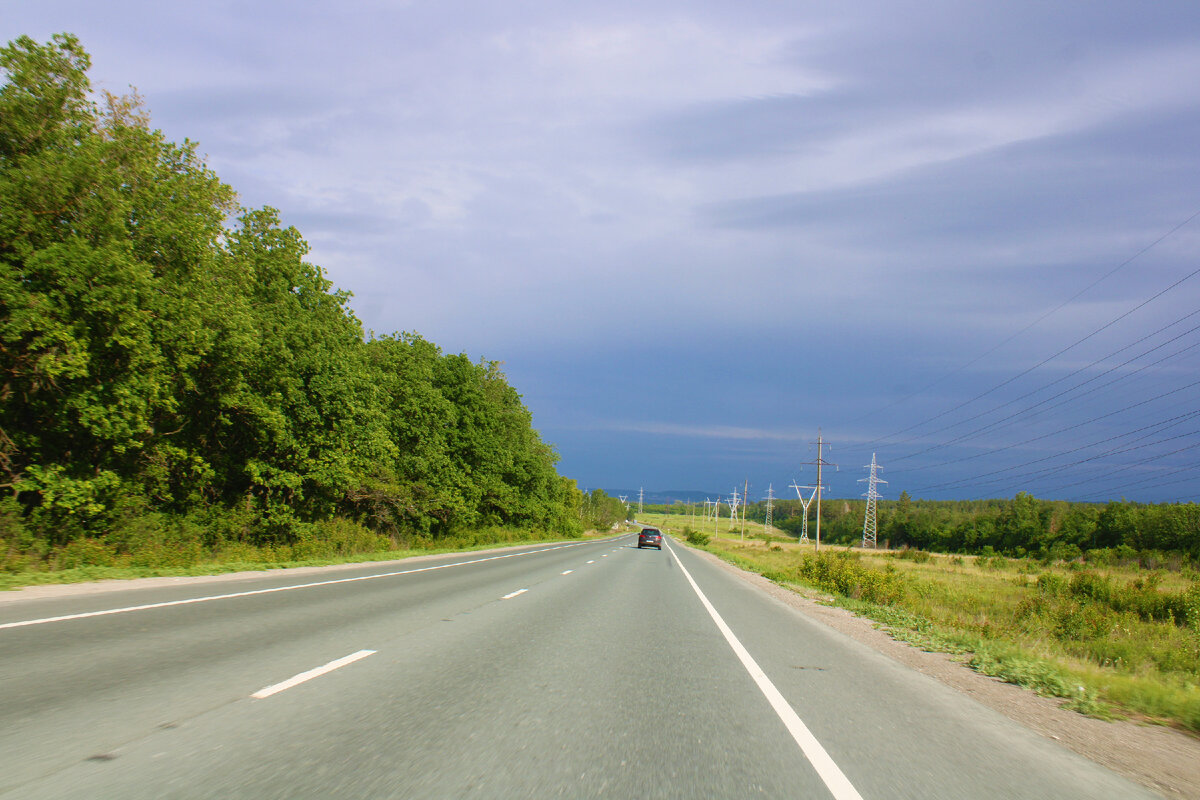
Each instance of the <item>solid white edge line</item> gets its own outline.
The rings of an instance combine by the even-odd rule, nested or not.
[[[206,596],[127,607],[5,623],[0,623],[0,630],[109,615],[235,598],[308,588],[426,572],[458,566],[463,566],[519,556],[530,555],[589,544],[591,542],[577,542],[534,550],[419,568],[369,575],[277,587],[211,596]]]
[[[330,662],[324,665],[299,674],[287,680],[264,688],[252,694],[251,698],[260,699],[265,698],[352,663],[375,653],[375,650],[362,650]]]
[[[529,589],[520,589],[502,597],[501,599],[506,600],[511,599],[520,595],[527,592]]]
[[[724,621],[679,559],[673,548],[668,547],[675,561],[722,634],[762,692],[831,793],[838,800],[862,800],[861,796],[829,755]]]

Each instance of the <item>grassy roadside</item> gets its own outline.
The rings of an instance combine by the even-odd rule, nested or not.
[[[512,545],[577,541],[613,535],[613,531],[589,532],[580,537],[566,537],[545,532],[495,528],[476,531],[451,538],[419,543],[406,548],[304,555],[294,549],[242,547],[197,555],[143,553],[141,559],[136,554],[118,564],[82,564],[54,569],[42,568],[0,572],[0,592],[29,586],[143,578],[212,575],[240,572],[398,560],[419,556],[472,551]]]
[[[973,669],[1063,700],[1071,708],[1100,718],[1129,717],[1200,733],[1200,574],[1144,569],[1134,566],[1087,568],[1075,563],[1046,564],[1030,559],[940,555],[917,551],[870,552],[824,547],[820,554],[787,538],[764,536],[762,527],[748,522],[745,540],[724,521],[718,536],[702,546],[711,553],[784,585],[814,588],[833,595],[833,603],[876,621],[893,636],[928,650],[955,654]],[[647,520],[681,537],[692,520],[681,516],[655,516]],[[713,537],[711,522],[703,532]]]

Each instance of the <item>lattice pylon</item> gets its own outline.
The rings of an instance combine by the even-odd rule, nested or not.
[[[869,478],[858,480],[861,482],[868,481],[868,490],[865,494],[867,499],[864,520],[862,547],[877,548],[877,501],[880,496],[876,488],[877,484],[888,482],[877,477],[877,470],[882,468],[876,462],[876,456],[873,452],[871,464],[864,467],[870,469]]]
[[[773,485],[769,485],[766,501],[767,501],[765,519],[765,530],[767,534],[770,534],[773,528]]]

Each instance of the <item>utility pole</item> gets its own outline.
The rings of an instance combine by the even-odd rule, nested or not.
[[[741,537],[744,542],[746,519],[746,509],[748,505],[748,478],[745,479],[743,494],[743,503],[741,527]]]
[[[640,487],[639,490],[638,509],[638,513],[640,519],[643,512],[644,487]]]
[[[713,512],[714,530],[714,539],[719,535],[719,523],[720,505],[721,503],[719,495],[714,504]]]
[[[820,514],[822,490],[829,488],[822,485],[822,473],[823,467],[830,466],[837,468],[837,465],[823,460],[823,448],[824,444],[820,429],[819,430],[818,439],[815,443],[818,448],[818,455],[816,461],[807,463],[816,465],[817,469],[816,496],[817,509],[816,514],[816,549],[819,553],[820,541],[820,528],[821,518]]]
[[[867,501],[864,520],[862,547],[877,548],[877,500],[880,496],[876,488],[877,483],[887,483],[887,481],[878,478],[876,472],[881,468],[876,462],[876,454],[872,453],[872,464],[864,466],[870,470],[868,479],[859,479],[859,482],[868,481]]]

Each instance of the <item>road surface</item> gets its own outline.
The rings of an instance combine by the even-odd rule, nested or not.
[[[0,604],[0,798],[685,798],[1082,798],[1143,798],[1150,793],[942,685],[814,622],[668,539],[661,551],[639,550],[634,535],[605,540],[554,544],[366,566],[299,576],[279,573],[224,583],[133,589]]]

